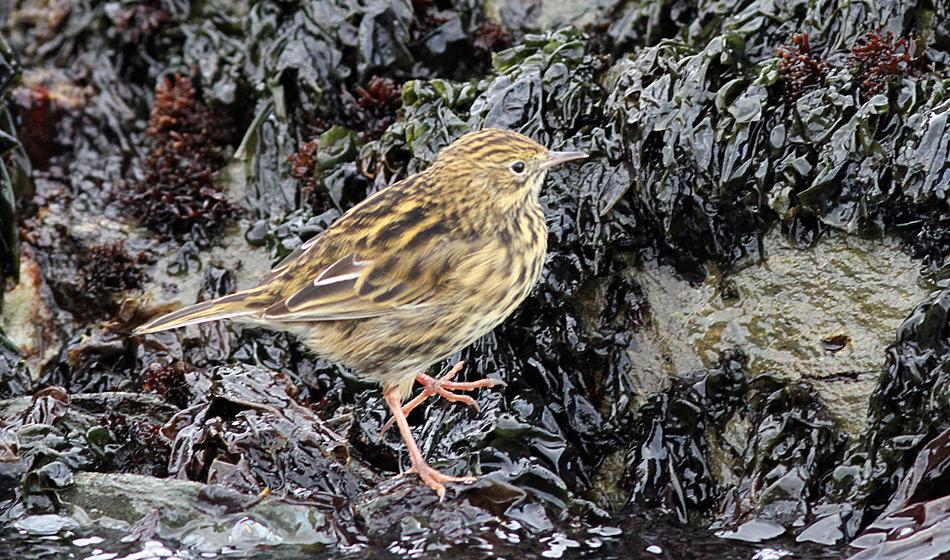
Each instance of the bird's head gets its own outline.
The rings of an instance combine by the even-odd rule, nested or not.
[[[450,176],[458,178],[459,185],[463,185],[473,195],[486,195],[498,199],[524,200],[528,195],[537,196],[548,172],[552,167],[569,161],[587,158],[587,154],[580,152],[563,152],[551,151],[524,135],[508,130],[489,128],[464,134],[441,151],[433,167]]]

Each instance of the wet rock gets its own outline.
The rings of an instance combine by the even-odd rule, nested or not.
[[[3,486],[12,490],[0,508],[5,516],[22,511],[43,513],[53,510],[63,504],[58,493],[72,485],[76,471],[110,468],[133,470],[143,463],[154,464],[167,462],[167,455],[163,456],[160,449],[152,446],[147,451],[142,447],[149,442],[137,439],[116,441],[110,427],[100,422],[100,418],[110,417],[121,420],[123,424],[156,428],[169,419],[175,409],[153,396],[130,393],[101,393],[89,395],[69,395],[59,387],[48,387],[29,397],[0,401],[0,439],[3,451]],[[139,448],[139,453],[127,454],[128,449]]]
[[[294,545],[313,547],[310,551],[318,551],[323,545],[338,544],[338,536],[324,514],[309,505],[289,503],[272,498],[261,498],[225,491],[194,482],[126,474],[82,473],[77,475],[72,486],[62,497],[73,509],[72,519],[82,519],[108,529],[135,534],[142,539],[161,538],[179,541],[198,551],[215,552],[228,548],[242,550],[261,546]]]
[[[631,368],[639,395],[648,395],[664,388],[669,378],[679,372],[716,365],[719,353],[735,346],[743,349],[749,357],[748,371],[752,376],[767,372],[787,380],[805,380],[815,388],[822,403],[850,435],[858,436],[867,424],[867,406],[885,359],[884,349],[893,339],[893,334],[914,304],[928,293],[917,284],[917,263],[905,255],[893,240],[865,240],[839,235],[830,236],[807,250],[797,247],[775,231],[764,238],[763,248],[767,257],[760,263],[750,264],[732,272],[722,272],[695,286],[674,277],[667,268],[646,265],[628,272],[641,286],[652,314],[646,328],[633,335],[630,351]],[[725,297],[723,282],[731,284],[734,297]],[[839,340],[837,352],[827,350],[831,339]],[[840,337],[847,337],[846,343],[840,345]]]

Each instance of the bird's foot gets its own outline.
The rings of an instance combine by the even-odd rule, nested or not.
[[[412,467],[404,474],[414,472],[419,475],[423,482],[437,493],[440,501],[444,499],[445,491],[444,482],[475,482],[475,477],[457,477],[445,475],[427,464],[411,432],[405,415],[402,411],[400,389],[396,387],[387,389],[384,393],[384,398],[394,417],[404,440],[410,457]]]
[[[454,377],[464,366],[464,362],[460,361],[448,372],[440,378],[435,378],[424,373],[416,376],[416,381],[423,385],[423,391],[402,407],[403,414],[407,415],[424,401],[431,396],[438,395],[452,402],[458,402],[474,408],[480,412],[480,408],[477,402],[470,396],[457,394],[451,391],[469,391],[481,388],[490,388],[501,385],[506,386],[505,382],[499,379],[492,379],[488,378],[470,382],[459,382],[453,381]],[[380,438],[384,435],[394,422],[395,418],[390,418],[381,429]]]
[[[444,474],[424,462],[416,463],[406,471],[400,474],[400,476],[407,474],[414,473],[418,474],[424,483],[438,494],[440,501],[444,499],[445,489],[444,483],[459,482],[466,483],[476,482],[477,478],[472,476],[467,476],[457,477]]]

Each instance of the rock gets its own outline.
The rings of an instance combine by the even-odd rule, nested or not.
[[[927,291],[917,285],[917,264],[901,250],[894,239],[868,240],[833,234],[810,249],[799,249],[776,231],[765,237],[765,260],[717,277],[710,277],[696,287],[673,276],[665,269],[650,265],[629,272],[643,288],[653,317],[643,330],[635,334],[630,352],[632,373],[641,396],[665,387],[674,373],[715,366],[720,351],[737,346],[749,355],[748,374],[752,376],[767,372],[787,381],[805,379],[815,387],[820,398],[847,433],[857,436],[866,424],[868,399],[884,366],[886,347],[893,341],[894,331]]]
[[[294,544],[299,545],[324,545],[337,543],[339,539],[326,515],[313,506],[287,503],[270,497],[260,499],[232,492],[228,495],[230,502],[223,500],[221,492],[209,492],[209,486],[195,482],[116,473],[77,473],[72,487],[63,494],[63,499],[77,510],[72,517],[79,519],[87,518],[101,527],[125,527],[145,540],[153,536],[177,540],[199,551],[217,552],[226,547],[247,548],[262,545]]]
[[[569,25],[581,28],[592,23],[604,14],[610,6],[614,4],[615,0],[527,0],[489,0],[485,5],[485,12],[489,18],[509,29],[515,29],[523,31],[550,31]]]
[[[18,348],[25,358],[32,377],[36,378],[42,365],[55,354],[60,341],[53,320],[53,312],[47,303],[49,297],[44,297],[44,281],[37,263],[33,258],[30,250],[25,248],[20,258],[19,282],[3,296],[2,316],[0,314],[0,328]]]

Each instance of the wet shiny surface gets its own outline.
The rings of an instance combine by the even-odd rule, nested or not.
[[[877,0],[843,9],[834,0],[777,6],[755,2],[567,4],[312,1],[295,3],[188,1],[61,3],[19,0],[3,11],[5,34],[20,54],[22,73],[7,53],[0,57],[0,89],[20,127],[23,152],[8,151],[1,166],[16,171],[30,155],[33,176],[0,174],[0,218],[16,203],[18,222],[3,223],[0,273],[15,270],[10,234],[21,236],[21,286],[5,293],[0,371],[0,469],[2,545],[55,556],[147,557],[245,555],[404,556],[809,558],[857,553],[851,539],[884,558],[935,550],[946,539],[944,433],[948,426],[949,295],[942,285],[950,237],[946,215],[946,34],[944,6],[900,0]],[[291,335],[225,323],[132,339],[127,332],[155,313],[243,288],[365,196],[430,164],[438,150],[468,129],[487,126],[516,128],[557,151],[583,150],[592,157],[552,174],[542,191],[551,249],[539,286],[513,317],[458,357],[469,363],[462,378],[501,377],[509,387],[476,394],[482,412],[432,401],[409,418],[428,460],[448,473],[480,475],[475,485],[453,487],[442,504],[410,477],[392,478],[408,465],[401,441],[377,436],[387,416],[378,391],[311,354]],[[175,199],[156,214],[129,207],[130,195]],[[98,260],[101,271],[83,265],[119,240],[128,258]],[[80,297],[85,281],[117,282],[91,300]],[[583,11],[584,31],[557,27]],[[17,146],[3,135],[0,151]]]

